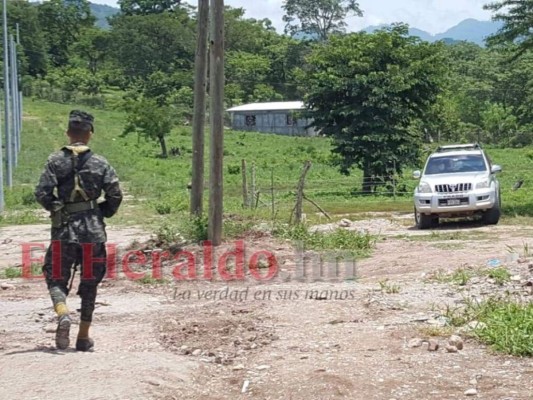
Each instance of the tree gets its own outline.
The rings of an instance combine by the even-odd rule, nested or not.
[[[502,106],[501,104],[494,104],[490,103],[482,113],[483,129],[492,136],[491,141],[494,143],[499,143],[509,145],[510,141],[517,130],[518,126],[516,118],[512,113],[512,108]]]
[[[73,51],[79,59],[83,60],[86,68],[95,76],[99,71],[101,66],[104,62],[108,54],[109,44],[109,32],[95,27],[91,27],[81,32],[79,40],[72,46]]]
[[[261,54],[266,46],[275,38],[279,36],[272,25],[271,21],[267,19],[259,20],[248,18],[244,18],[245,10],[242,8],[233,8],[226,5],[224,17],[225,51],[242,51],[250,53]]]
[[[133,133],[137,133],[147,139],[158,141],[161,147],[161,157],[165,158],[168,156],[165,138],[176,124],[173,110],[168,106],[159,106],[154,99],[144,98],[142,97],[138,99],[130,100],[125,107],[127,111],[127,121],[122,135]]]
[[[513,43],[518,42],[517,50],[513,57],[515,59],[523,55],[524,53],[533,49],[533,0],[502,0],[485,5],[484,9],[490,10],[496,13],[493,17],[493,20],[503,21],[504,25],[496,34],[489,37],[488,43],[492,45],[498,45],[504,43]]]
[[[533,122],[533,112],[530,104],[533,97],[533,53],[524,54],[519,58],[509,63],[509,59],[514,52],[514,46],[501,46],[485,49],[471,43],[459,43],[445,48],[449,62],[450,78],[445,97],[448,104],[453,106],[461,123],[455,131],[462,131],[462,138],[469,140],[480,140],[490,143],[507,143],[510,135],[525,129]],[[497,119],[514,122],[497,124],[491,122]],[[445,120],[450,121],[449,115]]]
[[[270,70],[270,63],[267,57],[260,55],[237,51],[227,52],[226,63],[226,78],[230,85],[230,91],[227,96],[231,106],[234,103],[251,102],[265,99],[263,95],[261,99],[254,98],[254,93],[258,85],[262,85]]]
[[[139,80],[145,80],[155,72],[160,71],[166,74],[170,74],[180,70],[192,71],[195,45],[194,38],[194,24],[187,14],[182,12],[170,14],[166,13],[161,14],[122,16],[114,18],[111,22],[112,28],[110,39],[110,54],[113,58],[117,68],[129,83]]]
[[[228,106],[245,102],[282,100],[284,91],[295,96],[295,87],[287,90],[287,80],[294,67],[301,66],[302,58],[296,60],[294,48],[301,43],[282,35],[277,34],[270,20],[266,19],[258,20],[250,18],[244,18],[244,9],[226,6],[224,18],[225,25],[226,75],[225,95]]]
[[[138,15],[159,14],[167,11],[171,12],[180,6],[181,0],[119,0],[118,3],[120,7],[121,11],[124,15]]]
[[[75,97],[77,93],[93,96],[100,94],[103,83],[102,77],[91,73],[85,68],[73,67],[69,66],[67,67],[51,69],[45,80],[54,88],[60,89],[68,97],[63,100],[71,100]]]
[[[80,38],[80,33],[83,29],[92,27],[95,22],[95,18],[91,13],[89,4],[87,0],[51,0],[37,5],[39,22],[44,34],[48,47],[48,52],[51,60],[54,66],[59,67],[67,65],[69,61],[71,46]]]
[[[300,100],[303,95],[299,89],[297,74],[298,69],[305,65],[305,56],[309,54],[312,45],[306,41],[299,41],[284,35],[275,37],[264,49],[266,55],[270,60],[270,71],[266,79],[276,92],[281,94],[285,100]]]
[[[331,34],[344,32],[346,25],[345,18],[351,14],[358,16],[363,16],[358,4],[355,0],[285,0],[282,6],[286,14],[283,16],[283,20],[286,24],[285,32],[294,34],[300,32],[310,35],[317,38],[322,41],[327,39]]]
[[[7,3],[8,24],[12,33],[16,33],[16,25],[19,24],[20,36],[20,42],[23,52],[20,59],[20,71],[22,75],[28,74],[34,77],[45,75],[47,70],[47,50],[45,38],[38,19],[37,7],[25,0],[14,0]]]
[[[360,33],[333,37],[327,42],[316,46],[309,58],[307,69],[302,78],[302,85],[306,90],[305,103],[314,120],[312,125],[333,138],[333,152],[339,155],[339,165],[342,173],[349,174],[354,166],[360,168],[364,174],[363,193],[373,192],[378,182],[389,182],[393,175],[417,159],[421,141],[421,133],[412,129],[414,121],[423,117],[427,111],[436,101],[441,89],[443,77],[446,71],[441,43],[430,44],[408,36],[408,27],[401,25],[373,34]]]

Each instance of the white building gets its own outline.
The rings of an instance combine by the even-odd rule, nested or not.
[[[275,102],[246,104],[228,109],[231,117],[231,126],[233,130],[248,131],[253,131],[293,136],[317,136],[315,130],[308,126],[312,123],[312,119],[302,117],[300,114],[305,110],[303,102],[299,101],[292,101],[288,102]]]

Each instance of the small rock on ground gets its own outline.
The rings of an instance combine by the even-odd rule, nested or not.
[[[423,343],[423,340],[419,338],[412,338],[408,343],[408,347],[410,348],[414,348],[421,347]]]
[[[452,335],[449,339],[448,344],[449,342],[449,345],[454,347],[458,350],[462,350],[464,346],[464,344],[463,340],[460,336],[456,335]]]
[[[450,353],[457,353],[458,350],[456,346],[451,345],[447,345],[446,347],[446,351]]]
[[[428,343],[428,351],[437,351],[439,347],[439,345],[438,341],[434,339],[430,339]]]

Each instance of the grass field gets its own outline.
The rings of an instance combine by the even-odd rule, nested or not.
[[[410,212],[412,208],[412,192],[417,182],[410,178],[412,169],[405,171],[404,177],[400,178],[395,196],[391,193],[379,196],[367,196],[357,195],[361,185],[361,173],[357,171],[350,176],[343,176],[331,165],[330,142],[325,138],[301,138],[255,133],[225,131],[224,169],[224,203],[226,213],[251,220],[272,219],[272,177],[274,184],[275,218],[287,222],[294,203],[294,191],[305,159],[313,163],[306,180],[306,194],[331,214],[350,214],[373,211],[399,211]],[[172,221],[188,215],[189,199],[187,184],[191,178],[191,127],[177,127],[168,139],[167,148],[178,147],[182,153],[180,157],[159,158],[159,145],[136,136],[120,137],[124,124],[124,114],[118,111],[93,110],[86,108],[96,116],[95,133],[92,143],[93,150],[104,155],[115,167],[128,194],[134,197],[129,202],[133,207],[123,211],[115,218],[114,223],[121,223],[150,225],[161,220]],[[22,147],[14,177],[14,187],[6,190],[6,213],[2,219],[2,224],[36,222],[35,211],[39,207],[33,200],[33,190],[48,154],[62,146],[66,140],[64,134],[68,112],[75,107],[26,99],[24,106],[24,125]],[[503,166],[501,177],[503,206],[506,217],[520,215],[533,215],[533,193],[531,177],[533,170],[533,149],[487,149],[494,162]],[[257,190],[261,191],[257,210],[242,209],[242,188],[241,159],[247,160],[248,170],[255,164]],[[206,181],[205,206],[207,210],[209,158],[209,134],[206,138]],[[513,183],[519,179],[524,179],[523,188],[512,192]],[[317,210],[306,202],[305,211],[311,219]]]

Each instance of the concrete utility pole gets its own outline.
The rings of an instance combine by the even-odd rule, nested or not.
[[[4,181],[3,160],[3,146],[2,141],[1,122],[0,125],[0,213],[3,213],[4,211],[5,204],[4,199]]]
[[[11,152],[12,148],[11,141],[10,116],[9,107],[10,109],[10,91],[9,62],[8,40],[7,21],[7,7],[6,0],[3,0],[3,32],[4,76],[4,125],[6,141],[6,176],[7,186],[11,188],[12,186],[12,156]]]
[[[17,101],[18,108],[19,124],[17,145],[18,145],[17,150],[19,153],[21,149],[21,138],[22,124],[23,100],[22,91],[19,86],[18,69],[18,62],[15,65],[15,69],[17,78],[16,82],[16,86],[18,94],[18,103]],[[20,44],[20,34],[19,25],[17,22],[16,27],[16,38],[17,48]],[[18,60],[18,56],[17,59]]]
[[[222,237],[223,211],[223,147],[224,125],[223,115],[224,109],[224,0],[211,0],[211,27],[210,50],[210,87],[211,105],[210,109],[211,123],[210,150],[210,178],[208,238],[214,246],[220,245]]]
[[[16,46],[15,41],[13,35],[10,35],[10,63],[11,67],[10,71],[11,91],[11,102],[12,110],[11,114],[12,120],[12,137],[11,150],[13,159],[12,160],[12,165],[16,167],[18,163],[18,133],[19,129],[18,108],[18,98],[16,68]]]
[[[193,136],[192,182],[190,211],[192,216],[201,216],[203,211],[204,168],[204,140],[206,101],[206,94],[208,49],[207,44],[209,29],[209,0],[198,0],[197,49],[196,48],[195,67],[194,96]]]

